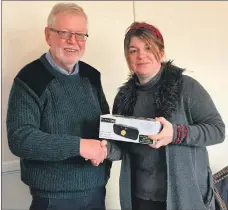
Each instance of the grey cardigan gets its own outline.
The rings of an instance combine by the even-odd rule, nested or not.
[[[190,77],[182,74],[183,70],[173,65],[172,62],[163,63],[164,67],[161,78],[157,87],[156,101],[157,107],[157,116],[163,116],[173,124],[174,130],[174,135],[173,142],[166,146],[167,180],[167,199],[166,201],[168,210],[215,210],[214,196],[213,179],[211,170],[209,164],[208,154],[206,146],[220,143],[224,141],[225,137],[225,125],[212,100],[207,92],[197,81]],[[118,160],[122,159],[121,169],[119,182],[120,186],[120,202],[122,210],[132,210],[131,173],[131,158],[127,148],[127,143],[114,141],[108,141],[108,159],[113,160]],[[134,82],[134,74],[120,89],[115,99],[113,109],[113,114],[128,115],[132,115],[134,106],[137,99]]]

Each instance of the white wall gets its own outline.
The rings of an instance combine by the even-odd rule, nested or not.
[[[39,57],[48,50],[44,35],[44,28],[46,25],[46,19],[52,7],[56,2],[54,1],[15,2],[11,1],[7,2],[5,1],[2,5],[3,28],[2,33],[3,40],[2,59],[2,85],[3,101],[2,106],[3,114],[2,118],[3,142],[3,161],[8,161],[16,159],[9,151],[6,138],[5,123],[7,104],[9,93],[13,79],[19,70],[27,63]],[[76,2],[84,8],[89,17],[89,37],[87,43],[87,50],[82,60],[86,61],[98,69],[102,74],[102,79],[104,88],[107,95],[107,99],[111,106],[117,88],[125,79],[128,72],[127,66],[124,59],[123,52],[123,38],[126,28],[133,20],[133,11],[132,13],[133,4],[131,1],[125,2],[101,2],[97,1],[93,2],[86,1]],[[124,17],[124,19],[120,18],[115,17]],[[118,76],[118,80],[114,78]]]
[[[114,2],[96,1],[90,2],[86,1],[76,2],[83,7],[88,15],[89,19],[89,37],[87,45],[87,50],[83,59],[100,70],[102,74],[102,80],[104,88],[108,101],[111,107],[118,87],[126,80],[128,72],[127,66],[124,59],[123,44],[124,34],[127,27],[132,23],[134,19],[141,21],[147,21],[157,26],[162,32],[164,36],[167,58],[174,59],[174,63],[188,69],[186,73],[195,78],[209,91],[227,126],[228,124],[228,101],[226,91],[228,88],[227,78],[228,62],[228,43],[227,39],[228,35],[228,2],[163,2],[135,1],[134,4],[135,11],[133,11],[133,1]],[[6,136],[5,122],[8,97],[13,78],[20,69],[27,63],[37,58],[48,49],[44,37],[44,28],[46,24],[46,18],[51,8],[56,2],[52,1],[16,2],[6,1],[2,3],[2,38],[2,152],[3,170],[2,185],[3,183],[2,193],[3,209],[27,209],[31,200],[28,189],[25,185],[20,182],[17,158],[9,152]],[[208,147],[213,173],[228,165],[228,155],[226,151],[228,146],[227,138],[224,143],[216,146]],[[107,196],[107,209],[119,209],[118,190],[118,182],[120,163],[114,163],[112,170],[111,179],[108,185]],[[17,170],[8,174],[9,170]]]
[[[175,2],[171,1],[154,2],[144,1],[135,1],[135,19],[138,21],[146,21],[154,24],[160,29],[164,37],[167,59],[172,59],[178,65],[187,69],[186,73],[199,81],[206,89],[210,94],[225,122],[228,130],[228,95],[225,90],[228,90],[228,84],[227,80],[228,76],[228,2],[202,1],[196,2],[198,1],[179,1]],[[212,170],[214,173],[228,165],[228,153],[226,152],[228,147],[227,137],[223,144],[208,147],[209,154]],[[226,130],[226,136],[228,133]]]
[[[3,37],[2,62],[2,133],[3,171],[14,170],[15,167],[18,168],[18,162],[11,162],[18,159],[9,152],[6,134],[5,122],[6,116],[7,104],[9,93],[13,79],[19,70],[27,63],[37,58],[47,51],[47,47],[44,36],[44,29],[47,17],[52,7],[57,2],[51,1],[47,2],[43,1],[25,2],[20,1],[8,2],[4,1],[2,5],[3,28],[2,37]],[[76,2],[83,7],[89,18],[89,38],[87,42],[87,50],[82,60],[86,61],[98,69],[102,74],[102,81],[108,101],[111,107],[117,89],[126,79],[128,71],[123,54],[123,38],[126,30],[126,26],[130,25],[133,20],[133,2],[129,1],[123,2],[101,2],[97,1],[93,2],[86,1]],[[3,179],[3,208],[14,209],[27,209],[31,200],[27,187],[20,182],[20,177],[18,171],[8,174],[4,172]],[[118,180],[120,163],[114,163],[112,172],[112,176],[108,186],[107,197],[107,207],[110,209],[119,209],[118,194]]]

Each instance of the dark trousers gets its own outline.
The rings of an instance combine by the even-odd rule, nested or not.
[[[30,210],[105,210],[105,199],[106,191],[104,187],[100,188],[98,188],[94,190],[94,192],[86,197],[83,197],[71,199],[63,199],[49,198],[37,197],[33,197],[32,203],[30,207]]]
[[[143,200],[139,198],[135,197],[133,197],[132,200],[132,209],[135,210],[166,210],[166,202],[153,201],[147,200]]]

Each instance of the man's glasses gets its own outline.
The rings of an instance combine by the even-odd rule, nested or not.
[[[51,28],[50,29],[50,30],[58,34],[61,39],[63,39],[67,40],[70,39],[74,34],[75,39],[78,41],[86,41],[89,35],[88,34],[84,34],[76,32],[75,33],[68,31],[62,31]]]

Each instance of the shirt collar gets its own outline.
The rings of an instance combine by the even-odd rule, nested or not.
[[[67,75],[74,75],[78,73],[79,71],[79,62],[76,63],[72,72],[70,73],[56,64],[52,58],[50,52],[47,52],[45,55],[46,58],[52,67],[61,73]]]

